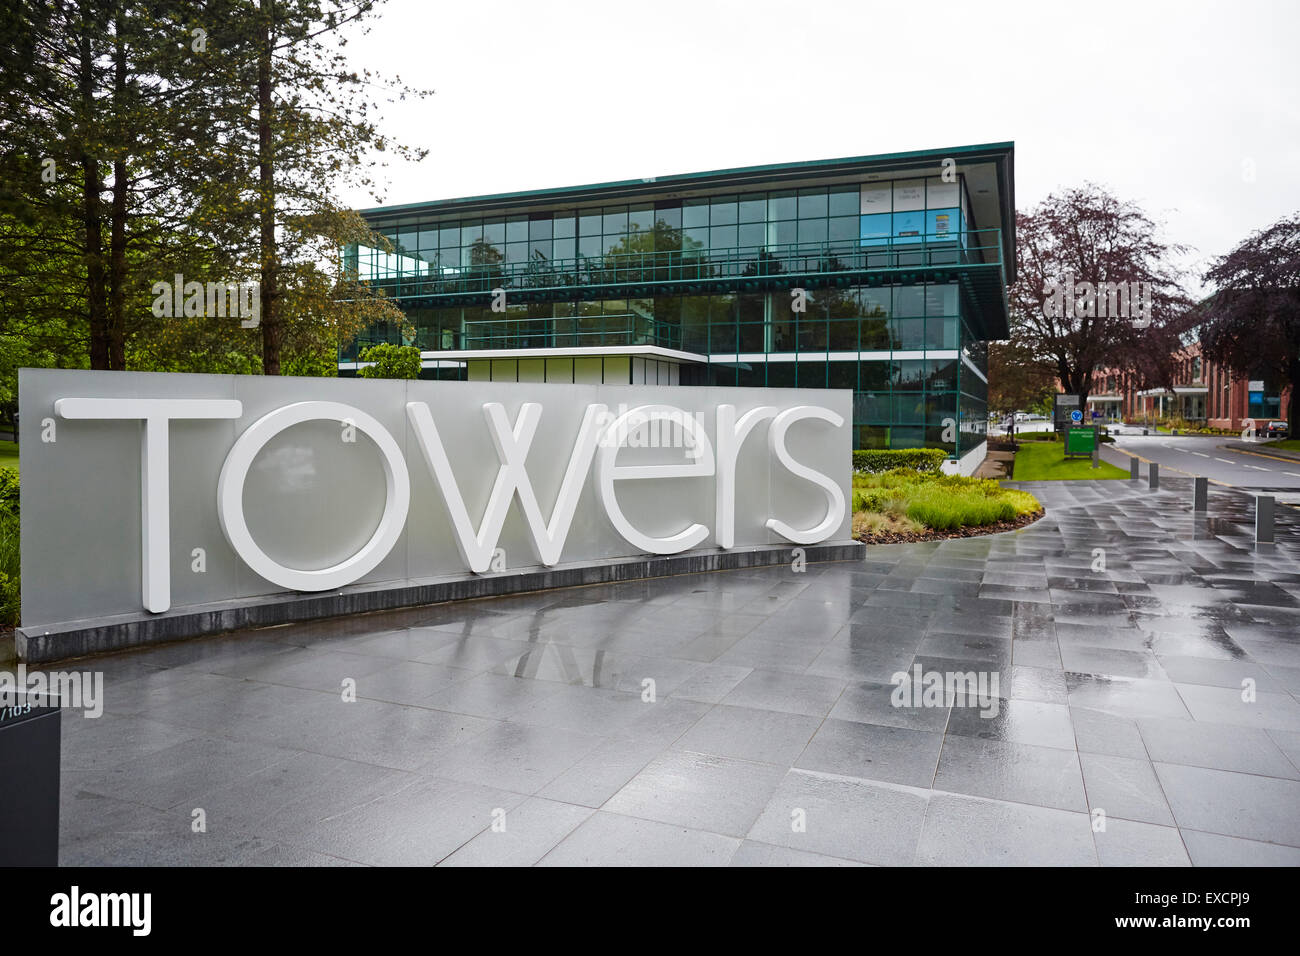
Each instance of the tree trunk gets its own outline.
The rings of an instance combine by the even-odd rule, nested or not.
[[[115,76],[114,80],[115,116],[114,142],[117,152],[113,165],[114,180],[111,209],[109,286],[109,311],[107,324],[109,369],[125,370],[124,342],[125,336],[126,232],[128,176],[124,153],[127,146],[121,114],[127,107],[125,100],[127,89],[127,64],[121,10],[117,7],[115,19]]]
[[[79,72],[80,115],[79,119],[80,161],[82,180],[84,252],[87,274],[87,308],[90,337],[90,360],[92,369],[111,369],[105,284],[101,206],[102,184],[98,157],[90,154],[90,144],[94,137],[92,126],[96,105],[94,97],[95,81],[94,69],[95,59],[91,35],[93,29],[88,2],[80,3]]]
[[[1291,363],[1288,376],[1290,392],[1288,404],[1288,438],[1295,438],[1295,429],[1300,420],[1300,358]]]
[[[258,64],[259,207],[261,275],[260,290],[260,318],[263,352],[263,375],[279,375],[282,332],[277,308],[278,290],[278,260],[275,242],[275,208],[272,111],[272,37],[271,4],[263,0],[261,8],[264,15],[262,41]]]

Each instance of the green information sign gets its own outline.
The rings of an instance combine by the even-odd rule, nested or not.
[[[1077,456],[1091,457],[1097,442],[1097,432],[1095,426],[1070,426],[1066,430],[1064,456],[1068,457]]]

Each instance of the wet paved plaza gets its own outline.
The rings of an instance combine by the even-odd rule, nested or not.
[[[1189,480],[1165,479],[1161,493],[1125,481],[1030,484],[1049,514],[1015,534],[871,548],[864,562],[727,572],[549,592],[254,631],[62,665],[105,672],[106,715],[96,720],[65,712],[61,862],[65,864],[639,864],[738,865],[821,864],[1300,865],[1300,520],[1280,507],[1277,547],[1259,552],[1251,545],[1251,498],[1212,487],[1209,519],[1191,518]],[[991,701],[917,694],[919,706],[894,706],[892,675],[977,674],[998,682]]]

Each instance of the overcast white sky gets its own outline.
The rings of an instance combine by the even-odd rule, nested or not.
[[[1056,189],[1092,179],[1167,222],[1167,238],[1196,247],[1191,264],[1223,252],[1250,232],[1300,208],[1300,1],[1046,2],[850,2],[846,0],[656,0],[636,2],[505,0],[388,0],[369,35],[349,42],[350,56],[412,84],[437,90],[427,100],[386,105],[381,129],[406,143],[432,150],[420,164],[392,163],[382,175],[389,204],[771,163],[1014,140],[1018,207],[1024,209]],[[342,197],[359,208],[376,205],[366,193]]]

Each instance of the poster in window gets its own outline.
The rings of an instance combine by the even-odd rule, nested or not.
[[[924,179],[895,182],[893,194],[894,211],[916,211],[925,209],[925,196]]]
[[[892,192],[892,183],[864,184],[861,189],[861,215],[889,214],[892,210],[891,196]]]

